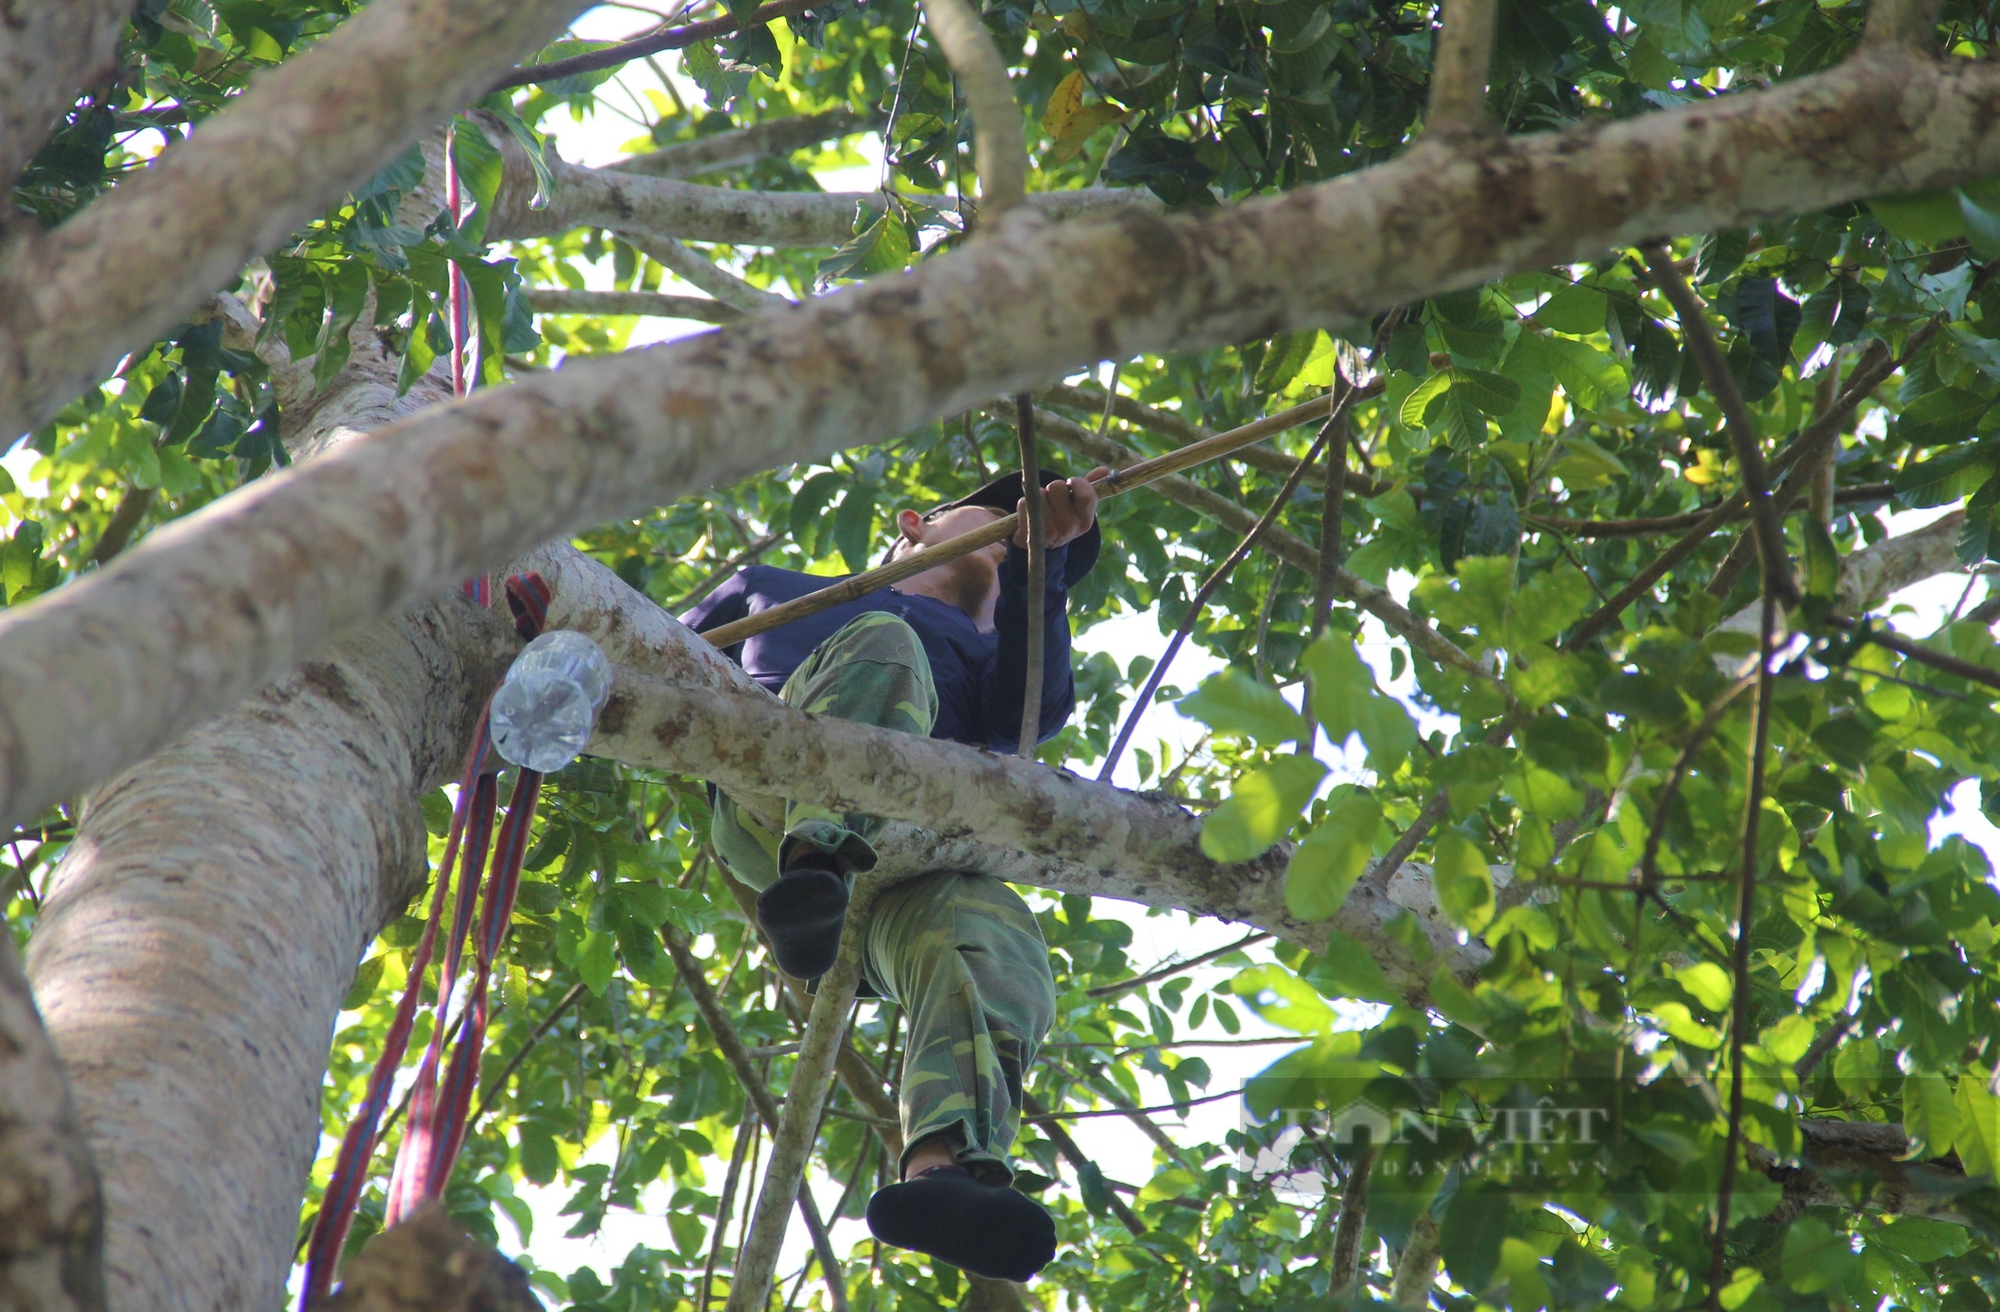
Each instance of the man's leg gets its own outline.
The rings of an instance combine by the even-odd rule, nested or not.
[[[1018,1130],[1025,1073],[1054,1020],[1055,992],[1045,943],[1029,907],[1001,881],[984,875],[944,872],[915,879],[884,892],[868,926],[866,966],[870,979],[906,1009],[909,1028],[901,1085],[901,1113],[906,1146],[902,1167],[943,1148],[948,1162],[878,1192],[868,1206],[870,1228],[882,1241],[929,1253],[977,1274],[1024,1281],[1054,1256],[1054,1223],[1034,1201],[1006,1186],[1013,1175],[1006,1156]]]
[[[759,892],[759,916],[785,971],[799,978],[814,978],[831,966],[847,901],[848,876],[874,867],[876,856],[868,840],[881,826],[877,818],[768,797],[734,798],[719,793],[711,838],[734,876]],[[938,708],[928,660],[916,633],[901,618],[878,612],[861,615],[818,646],[780,692],[786,702],[810,712],[928,737]]]

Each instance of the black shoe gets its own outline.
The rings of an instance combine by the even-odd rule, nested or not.
[[[849,894],[847,884],[829,856],[815,852],[805,854],[773,884],[758,895],[758,919],[768,938],[780,969],[794,978],[812,980],[826,973],[835,963]]]
[[[1057,1244],[1052,1216],[1031,1199],[1010,1187],[983,1184],[962,1166],[945,1166],[929,1169],[911,1180],[878,1190],[867,1205],[866,1220],[871,1233],[882,1243],[931,1255],[973,1275],[1025,1283],[1053,1258]]]

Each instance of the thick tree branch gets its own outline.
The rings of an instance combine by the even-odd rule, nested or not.
[[[191,138],[51,232],[26,236],[0,252],[0,432],[12,436],[43,422],[70,398],[108,373],[122,355],[150,344],[234,278],[243,266],[369,177],[409,144],[477,97],[496,70],[552,38],[583,4],[576,0],[379,0],[307,50],[261,77]]]
[[[872,904],[882,881],[865,875],[857,883],[842,932],[836,964],[820,979],[773,1140],[765,1177],[754,1211],[749,1237],[738,1257],[725,1312],[761,1312],[766,1306],[793,1199],[810,1198],[802,1186],[807,1160],[819,1130],[821,1114],[845,1036],[860,976],[860,965]],[[845,1287],[836,1287],[841,1267],[822,1255],[834,1312],[845,1312]]]
[[[1935,43],[1939,5],[1938,0],[1870,0],[1864,31],[1864,40],[1871,44],[1927,48]]]
[[[45,1031],[7,929],[0,924],[0,1307],[38,1312],[101,1312],[105,1305],[104,1218],[97,1173],[55,1049]]]
[[[8,189],[81,92],[114,71],[117,40],[134,7],[132,0],[70,0],[66,3],[48,3],[44,0],[0,0],[0,193]]]
[[[662,928],[663,943],[731,1070],[737,1077],[758,1119],[777,1139],[783,1115],[780,1104],[774,1099],[707,979],[706,973],[679,932],[669,925]],[[842,1282],[841,1267],[833,1252],[825,1223],[809,1190],[803,1187],[803,1161],[798,1176],[791,1181],[791,1192],[829,1282],[829,1295],[837,1304],[845,1301],[844,1282],[834,1294],[834,1282]],[[777,1205],[783,1212],[792,1205],[780,1198]],[[716,1234],[720,1234],[723,1221],[719,1217]]]
[[[1201,217],[1121,213],[1050,227],[1013,222],[911,273],[886,277],[724,331],[613,359],[585,362],[404,421],[329,459],[260,481],[175,524],[97,574],[0,617],[0,823],[19,822],[238,700],[317,651],[537,542],[784,463],[887,437],[1110,356],[1188,349],[1314,324],[1353,324],[1382,310],[1520,269],[1577,259],[1660,232],[1710,229],[1887,192],[1912,191],[2000,172],[2000,65],[1869,50],[1832,72],[1618,123],[1482,144],[1477,159],[1434,141],[1386,164]],[[184,313],[195,297],[166,295],[175,268],[205,290],[263,244],[261,221],[224,260],[215,236],[170,224],[183,255],[130,267],[119,243],[145,244],[123,218],[187,191],[162,164],[163,185],[128,184],[101,204],[140,194],[94,225],[86,213],[57,231],[80,261],[44,261],[35,273],[92,313],[22,334],[19,308],[6,336],[11,397],[0,426],[16,432]],[[287,228],[295,220],[264,184],[222,194]],[[430,104],[439,78],[430,64],[417,95]]]
[[[1430,131],[1466,131],[1491,125],[1484,108],[1495,36],[1496,0],[1441,0],[1441,27],[1437,34],[1426,122]]]
[[[1023,201],[1028,163],[1021,109],[1014,97],[1005,61],[978,13],[967,0],[924,0],[923,8],[931,34],[964,89],[975,129],[975,165],[981,186],[980,210],[988,221]]]
[[[556,235],[580,226],[671,235],[686,240],[756,246],[787,247],[839,246],[851,238],[862,210],[881,211],[888,202],[883,192],[758,191],[703,185],[612,168],[584,168],[551,157],[556,184],[544,210],[510,207],[499,212],[487,235],[497,240]],[[1028,206],[1048,219],[1072,218],[1104,210],[1158,209],[1150,194],[1129,189],[1089,188],[1036,193],[1027,199]]]

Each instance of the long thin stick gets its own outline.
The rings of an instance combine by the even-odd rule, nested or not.
[[[1335,430],[1335,422],[1330,418],[1305,459],[1301,461],[1255,525],[1201,585],[1181,622],[1137,697],[1107,755],[1097,781],[1108,782],[1116,765],[1163,680],[1166,672],[1213,594],[1254,547],[1293,496],[1307,469],[1311,467]]]
[[[1708,1278],[1710,1309],[1721,1312],[1720,1296],[1727,1264],[1727,1240],[1738,1155],[1741,1147],[1744,1100],[1743,1048],[1750,1019],[1750,949],[1754,915],[1758,841],[1769,741],[1774,682],[1770,668],[1780,600],[1767,573],[1762,597],[1756,713],[1743,832],[1736,933],[1732,953],[1733,1000],[1730,1033],[1731,1083],[1727,1134],[1718,1187],[1717,1211]]]
[[[761,1120],[754,1120],[747,1126],[739,1126],[722,1193],[718,1201],[714,1232],[702,1274],[696,1312],[707,1312],[711,1302],[714,1276],[726,1238],[727,1227],[734,1209],[735,1198],[752,1139],[761,1126]]]
[[[1054,1144],[1059,1154],[1080,1174],[1087,1168],[1093,1168],[1093,1164],[1071,1135],[1052,1119],[1047,1119],[1051,1113],[1031,1094],[1024,1094],[1024,1109],[1034,1118],[1040,1132]],[[1125,1228],[1135,1237],[1144,1236],[1146,1227],[1122,1200],[1111,1194],[1108,1200],[1110,1209]]]
[[[1676,311],[1689,350],[1722,409],[1739,466],[1762,559],[1766,587],[1775,591],[1787,605],[1796,602],[1796,589],[1791,579],[1791,566],[1786,554],[1781,520],[1771,494],[1770,473],[1762,451],[1756,422],[1730,372],[1693,292],[1663,245],[1649,244],[1641,248],[1654,279]]]
[[[616,67],[644,56],[681,48],[805,12],[825,0],[777,0],[759,7],[744,20],[728,15],[661,31],[612,46],[565,59],[518,67],[495,82],[488,93],[528,85],[543,84],[574,75]]]
[[[1040,737],[1042,691],[1045,677],[1046,643],[1047,531],[1031,394],[1021,393],[1015,398],[1023,496],[1027,519],[1027,564],[1025,649],[1025,671],[1017,756],[1032,760]]]
[[[718,648],[726,648],[749,638],[844,603],[1012,537],[1019,527],[1018,516],[1010,514],[978,529],[843,580],[827,588],[703,633],[704,638]],[[1325,414],[1325,401],[1315,400],[1110,474],[1095,482],[1102,497],[1128,492],[1195,465],[1227,455]]]

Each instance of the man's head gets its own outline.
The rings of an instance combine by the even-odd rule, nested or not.
[[[922,514],[908,509],[896,515],[898,537],[890,552],[891,561],[976,530],[1024,506],[1019,472],[993,480],[964,498]],[[1070,545],[1065,557],[1063,586],[1073,586],[1091,567],[1098,555],[1100,534],[1095,517],[1098,490],[1095,482],[1111,472],[1101,466],[1086,477],[1070,478],[1044,474],[1044,522],[1050,547]],[[903,589],[936,597],[959,607],[983,627],[990,625],[999,593],[998,573],[1008,554],[1004,540],[944,564],[904,582]],[[1024,526],[1012,538],[1017,545],[1026,546]]]
[[[934,596],[963,610],[977,622],[989,623],[998,597],[998,572],[1006,557],[1007,545],[1002,540],[916,576],[901,585],[905,590]],[[937,508],[923,515],[907,508],[896,515],[897,538],[890,552],[890,560],[900,559],[911,552],[933,546],[989,524],[1002,516],[998,509],[981,505],[956,505]]]

